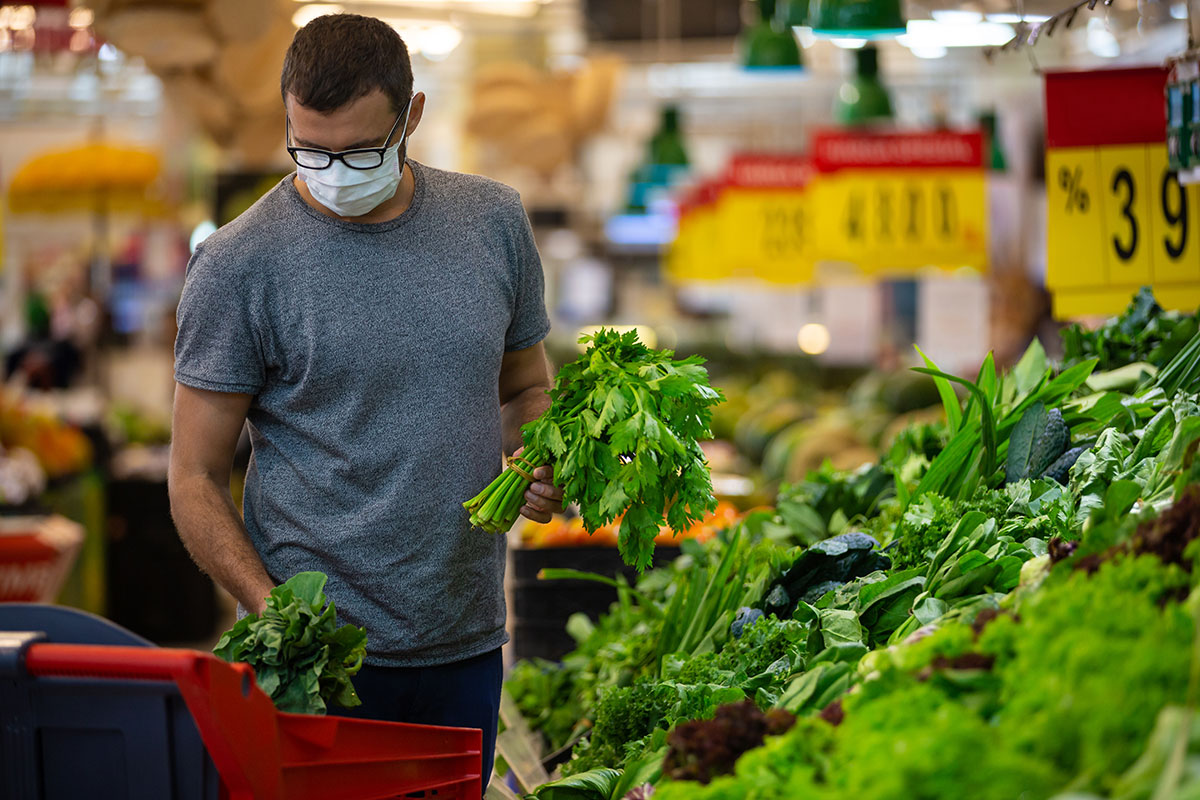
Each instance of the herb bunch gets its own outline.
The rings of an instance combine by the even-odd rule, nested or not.
[[[634,330],[624,334],[603,328],[594,335],[580,338],[588,347],[580,358],[560,369],[551,392],[551,408],[523,428],[525,447],[522,467],[510,467],[477,496],[465,504],[474,526],[493,532],[504,532],[515,522],[529,481],[520,473],[553,461],[556,483],[562,488],[565,502],[578,504],[585,527],[590,533],[623,515],[619,532],[619,550],[625,562],[641,570],[650,565],[655,539],[663,522],[676,532],[682,532],[716,507],[708,465],[698,441],[711,437],[712,407],[724,398],[711,387],[700,356],[675,360],[671,351],[650,349],[640,342]]]

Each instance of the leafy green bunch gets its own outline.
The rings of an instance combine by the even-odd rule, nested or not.
[[[220,638],[214,653],[225,661],[249,663],[255,670],[258,685],[283,712],[324,714],[330,702],[347,708],[361,705],[350,679],[361,668],[367,641],[365,630],[351,625],[337,626],[335,604],[323,592],[328,577],[321,572],[301,572],[271,591],[266,601],[266,608],[261,615],[251,614],[240,620]]]
[[[673,800],[731,800],[749,797],[776,800],[798,797],[844,800],[862,797],[991,798],[1087,796],[1089,791],[1126,799],[1150,797],[1152,791],[1119,793],[1135,777],[1152,787],[1171,772],[1160,765],[1152,773],[1142,765],[1155,762],[1138,753],[1163,746],[1152,738],[1164,710],[1186,704],[1195,642],[1195,597],[1180,603],[1189,588],[1185,572],[1151,557],[1123,557],[1090,574],[1059,564],[1043,591],[1028,595],[1015,614],[1002,614],[980,631],[964,621],[953,622],[915,643],[877,651],[858,691],[841,696],[840,722],[803,715],[792,730],[739,758],[732,775],[718,777],[706,786],[678,779],[660,782],[655,796]],[[1173,754],[1178,767],[1186,753],[1178,747]]]
[[[556,377],[550,409],[523,428],[525,447],[521,460],[531,467],[554,461],[556,483],[563,489],[565,502],[578,504],[585,527],[590,533],[624,515],[619,532],[619,549],[625,562],[642,570],[650,565],[655,539],[663,522],[680,533],[716,507],[707,461],[698,441],[711,438],[712,407],[722,400],[722,394],[711,387],[700,356],[675,360],[671,351],[650,349],[638,340],[635,330],[624,334],[603,328],[594,335],[580,338],[588,347],[580,358],[562,368]],[[515,521],[528,481],[511,467],[478,496],[464,505],[472,512],[472,523],[486,530],[504,531]]]
[[[1199,320],[1198,315],[1164,311],[1156,301],[1150,287],[1142,287],[1123,314],[1110,320],[1094,330],[1087,330],[1078,325],[1072,325],[1063,332],[1065,361],[1069,364],[1095,358],[1101,371],[1139,362],[1166,364],[1197,334]]]

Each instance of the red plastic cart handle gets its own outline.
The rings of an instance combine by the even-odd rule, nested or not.
[[[480,758],[481,730],[280,713],[257,684],[251,666],[227,663],[209,654],[193,650],[65,644],[42,642],[29,645],[25,657],[26,672],[38,676],[172,681],[178,686],[222,781],[223,797],[235,800],[328,800],[393,797],[434,788],[444,800],[477,800],[481,793]]]
[[[29,674],[51,677],[94,677],[120,679],[173,681],[179,688],[231,800],[282,798],[281,765],[275,708],[267,695],[257,688],[253,669],[247,664],[229,664],[209,654],[193,650],[47,643],[31,644],[24,660]]]

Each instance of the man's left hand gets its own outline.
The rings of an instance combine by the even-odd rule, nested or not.
[[[528,519],[541,523],[546,523],[551,520],[552,515],[563,511],[563,492],[553,483],[553,469],[549,466],[539,466],[531,473],[535,480],[526,491],[524,496],[525,502],[519,512]]]

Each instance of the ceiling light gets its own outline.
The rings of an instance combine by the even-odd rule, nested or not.
[[[868,40],[863,38],[840,37],[829,40],[836,46],[845,49],[860,49],[865,46]]]
[[[1105,58],[1114,58],[1119,56],[1121,51],[1118,41],[1102,19],[1093,17],[1088,21],[1086,42],[1088,50],[1095,55]]]
[[[411,54],[421,54],[434,61],[441,60],[450,54],[463,41],[463,33],[457,26],[440,20],[372,15],[389,25],[400,34]]]
[[[68,19],[68,26],[74,29],[85,29],[91,26],[94,22],[94,12],[90,8],[79,6],[70,11]]]
[[[421,53],[430,59],[439,60],[449,55],[462,42],[463,34],[460,29],[450,23],[442,23],[427,28],[421,29],[418,35]]]
[[[913,20],[908,23],[907,33],[897,38],[897,42],[910,49],[930,49],[940,47],[973,47],[1000,46],[1010,41],[1016,33],[1010,25],[992,22],[979,22],[968,24],[956,24],[943,23],[930,20]]]
[[[31,29],[34,25],[37,14],[36,10],[33,5],[13,6],[9,15],[8,27],[14,31],[19,31]]]
[[[343,6],[337,4],[317,3],[311,3],[302,6],[296,10],[292,17],[293,25],[298,28],[302,28],[312,21],[324,15],[341,13],[345,10]]]

